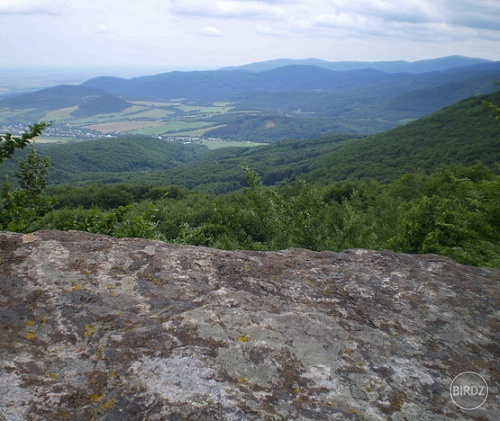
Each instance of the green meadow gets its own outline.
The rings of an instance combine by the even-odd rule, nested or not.
[[[224,128],[225,124],[208,119],[212,116],[230,113],[235,109],[226,102],[215,103],[211,106],[205,106],[183,103],[183,99],[168,101],[129,101],[130,106],[120,112],[104,113],[88,116],[77,116],[78,106],[62,108],[47,111],[41,120],[52,123],[56,127],[64,124],[69,132],[73,131],[74,135],[63,136],[55,135],[51,137],[44,136],[43,142],[49,143],[54,142],[64,143],[70,141],[83,140],[82,136],[78,134],[78,130],[92,131],[96,134],[112,135],[125,134],[152,136],[191,137],[208,137],[211,130]],[[214,149],[233,146],[254,146],[251,142],[231,141],[220,142],[216,141],[204,141],[209,148]],[[9,110],[11,117],[13,112]]]

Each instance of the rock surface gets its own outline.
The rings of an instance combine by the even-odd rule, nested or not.
[[[339,419],[394,420],[499,420],[499,270],[468,267],[435,255],[411,256],[385,251],[350,250],[342,253],[309,251],[294,249],[278,252],[225,251],[176,245],[139,239],[118,239],[78,232],[43,231],[29,234],[0,233],[0,420],[331,420]],[[466,370],[482,374],[490,388],[486,403],[476,410],[462,410],[451,401],[449,389],[453,377]]]

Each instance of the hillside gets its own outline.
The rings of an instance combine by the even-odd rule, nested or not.
[[[239,189],[244,181],[244,167],[251,167],[259,173],[265,184],[289,183],[300,178],[308,181],[325,183],[352,178],[370,177],[382,181],[391,181],[408,172],[419,171],[431,172],[441,167],[456,164],[472,164],[479,161],[493,168],[500,160],[500,128],[490,110],[481,104],[485,98],[500,104],[500,92],[490,96],[473,97],[446,108],[430,116],[381,134],[363,138],[346,135],[326,136],[311,140],[284,140],[270,145],[253,148],[227,148],[211,151],[195,144],[187,145],[143,137],[129,137],[114,139],[106,139],[62,145],[39,145],[40,152],[50,157],[52,164],[52,182],[66,184],[86,182],[115,182],[171,184],[220,193]],[[3,173],[14,168],[14,163],[2,164]]]
[[[206,147],[198,145],[187,145],[155,139],[148,137],[130,136],[128,137],[101,139],[60,145],[42,144],[36,145],[39,153],[50,158],[51,164],[50,178],[53,183],[77,183],[88,180],[92,180],[96,177],[102,182],[113,183],[125,180],[132,174],[136,172],[151,172],[168,169],[194,160],[196,156],[206,151]],[[0,168],[0,176],[7,174],[12,176],[16,169],[16,162],[4,162]],[[26,151],[16,153],[17,158],[22,156]]]
[[[24,119],[36,121],[42,118],[50,111],[75,107],[75,111],[72,114],[76,117],[84,117],[91,116],[96,114],[118,112],[123,110],[130,106],[127,102],[112,95],[105,90],[81,85],[59,85],[57,86],[17,96],[12,96],[5,98],[0,98],[0,109],[5,108],[17,111],[17,115]]]
[[[207,160],[205,155],[201,155],[198,160],[188,165],[171,170],[164,176],[173,184],[219,191],[233,188],[243,181],[242,167],[249,166],[257,170],[265,184],[271,185],[280,182],[288,182],[301,178],[311,182],[325,183],[347,179],[369,177],[382,181],[393,180],[409,172],[420,171],[431,172],[441,167],[457,164],[472,164],[478,161],[492,167],[500,162],[500,128],[492,113],[481,103],[485,98],[500,104],[500,92],[490,96],[473,97],[446,108],[430,116],[378,135],[362,138],[343,136],[332,136],[314,140],[294,141],[281,141],[272,145],[246,150],[225,151],[223,156],[212,155],[213,159]]]
[[[310,169],[307,179],[316,181],[327,182],[344,179],[349,177],[356,178],[370,177],[383,181],[389,181],[408,172],[417,171],[431,172],[438,168],[458,163],[468,165],[479,161],[491,167],[500,164],[500,126],[491,113],[482,103],[485,98],[496,103],[500,103],[500,91],[490,96],[470,98],[417,121],[395,129],[347,144],[337,151],[326,154],[319,158]]]
[[[92,79],[84,83],[83,86],[103,90],[122,98],[149,100],[170,100],[174,98],[183,98],[189,101],[232,101],[242,105],[248,100],[264,94],[283,92],[314,92],[335,94],[362,91],[376,88],[377,94],[398,95],[420,89],[439,86],[451,82],[468,81],[472,79],[485,78],[492,80],[500,75],[500,62],[488,62],[469,66],[449,69],[438,72],[428,72],[419,74],[403,73],[392,73],[371,69],[359,69],[344,71],[335,71],[312,65],[289,65],[257,73],[239,70],[227,71],[172,72],[157,75],[126,79],[106,77]]]

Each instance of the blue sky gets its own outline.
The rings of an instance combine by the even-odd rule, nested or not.
[[[1,66],[121,66],[160,67],[165,69],[188,68],[213,68],[278,58],[318,58],[332,61],[345,60],[417,60],[453,55],[461,55],[500,60],[500,0],[0,0],[0,40]]]

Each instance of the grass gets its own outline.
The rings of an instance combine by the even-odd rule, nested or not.
[[[152,127],[136,130],[135,129],[134,134],[147,135],[169,135],[167,134],[176,135],[181,135],[180,132],[188,131],[191,129],[200,129],[204,127],[208,130],[214,128],[213,123],[209,123],[201,121],[188,122],[182,121],[173,121],[157,127]]]
[[[164,124],[160,121],[154,121],[123,121],[102,123],[89,125],[84,127],[88,129],[95,130],[103,133],[120,132],[131,132],[138,133],[143,130],[148,129],[152,130],[153,127],[164,126]],[[155,134],[158,130],[154,130]]]
[[[144,118],[159,119],[167,117],[175,113],[172,111],[157,108],[154,108],[150,109],[146,109],[141,111],[134,114],[133,115],[134,118]]]
[[[232,107],[220,107],[215,106],[209,107],[204,106],[184,105],[179,105],[175,107],[183,112],[190,113],[198,112],[201,114],[216,114],[225,113],[229,112],[232,108]]]
[[[44,121],[58,121],[67,119],[71,118],[71,113],[77,110],[79,106],[74,106],[72,107],[64,108],[51,111],[46,114],[41,120]]]
[[[129,101],[130,103],[149,107],[156,107],[175,106],[180,105],[180,103],[176,102],[164,102],[144,101]]]
[[[199,143],[205,146],[209,149],[213,150],[218,149],[229,147],[254,147],[258,146],[267,145],[265,143],[261,143],[248,141],[230,141],[204,140]]]
[[[34,111],[36,109],[30,108],[32,109],[23,109],[19,110],[6,108],[0,108],[0,122],[11,118],[20,115]]]
[[[44,136],[39,136],[38,138],[37,136],[35,143],[63,143],[67,143],[70,141],[75,140],[74,138],[68,137],[45,136]]]

